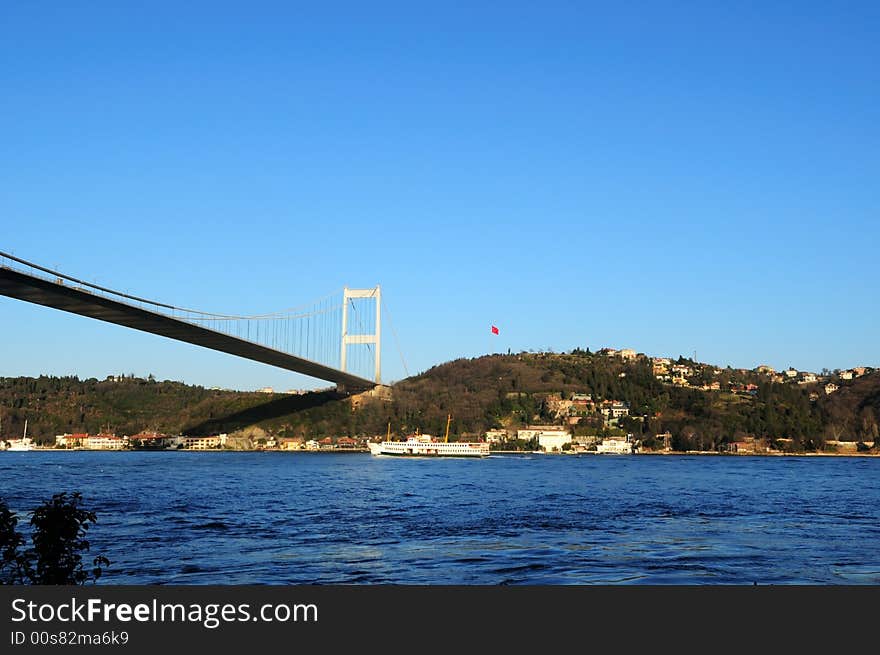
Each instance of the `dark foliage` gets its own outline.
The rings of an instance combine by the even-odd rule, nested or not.
[[[24,543],[24,537],[17,531],[18,517],[10,511],[4,500],[0,497],[0,584],[21,584],[24,580],[23,563],[20,550]]]
[[[63,492],[55,495],[33,511],[30,523],[32,530],[32,548],[22,552],[24,538],[16,529],[18,518],[9,511],[5,502],[0,498],[0,550],[2,554],[0,565],[0,584],[79,585],[98,580],[109,562],[103,555],[93,558],[91,568],[85,568],[82,555],[90,550],[90,544],[86,538],[89,527],[97,521],[95,513],[81,508],[82,494]]]

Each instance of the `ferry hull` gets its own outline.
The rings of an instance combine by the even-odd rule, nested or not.
[[[488,443],[455,442],[449,443],[441,443],[413,441],[403,442],[386,442],[380,443],[369,443],[369,450],[374,455],[379,455],[403,457],[448,457],[471,458],[487,457],[489,453]]]

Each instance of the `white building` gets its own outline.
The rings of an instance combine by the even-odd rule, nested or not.
[[[630,454],[635,452],[634,444],[630,442],[625,438],[613,438],[609,439],[604,439],[597,447],[597,453],[616,454]]]
[[[98,434],[100,435],[88,436],[84,441],[83,446],[88,449],[97,450],[122,450],[127,444],[127,440],[122,437],[118,437],[110,434]]]
[[[833,393],[839,389],[838,385],[837,385],[833,383],[827,383],[824,388],[826,395]]]
[[[568,431],[562,430],[555,430],[553,431],[541,432],[538,436],[538,445],[546,452],[562,451],[564,445],[571,442],[572,438]]]
[[[519,440],[529,441],[538,437],[542,432],[558,430],[558,426],[527,426],[529,427],[517,430],[516,438]]]
[[[571,436],[568,431],[560,426],[553,425],[547,426],[533,425],[517,431],[517,439],[525,441],[529,441],[537,438],[539,447],[549,452],[555,449],[560,451],[563,444],[571,442]]]
[[[853,379],[853,375],[852,371],[848,370],[840,372],[840,378],[843,380],[851,380]]]
[[[617,420],[622,417],[629,415],[629,408],[626,403],[619,401],[612,401],[614,402],[604,404],[600,411],[607,421]]]
[[[495,443],[499,443],[503,442],[507,440],[507,431],[502,429],[491,429],[486,431],[485,436],[486,442],[491,444]]]
[[[209,450],[222,448],[226,444],[227,436],[226,434],[211,436],[195,437],[185,436],[183,439],[184,449],[189,450]]]

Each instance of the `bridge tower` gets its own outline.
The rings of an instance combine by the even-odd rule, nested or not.
[[[351,344],[374,345],[375,367],[375,383],[381,384],[380,356],[381,340],[381,294],[380,287],[378,284],[375,288],[367,289],[350,289],[346,286],[343,291],[342,324],[341,354],[340,365],[341,371],[346,372],[347,349]],[[351,299],[373,299],[375,303],[375,330],[373,334],[351,334],[349,330],[349,321],[348,310]]]

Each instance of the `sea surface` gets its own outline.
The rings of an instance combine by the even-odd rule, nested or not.
[[[27,533],[27,513],[57,491],[80,491],[99,520],[89,532],[91,555],[103,554],[112,561],[101,584],[529,584],[880,584],[880,458],[851,457],[636,456],[499,455],[480,460],[387,458],[356,454],[33,451],[0,454],[0,494],[23,519],[19,526]]]

